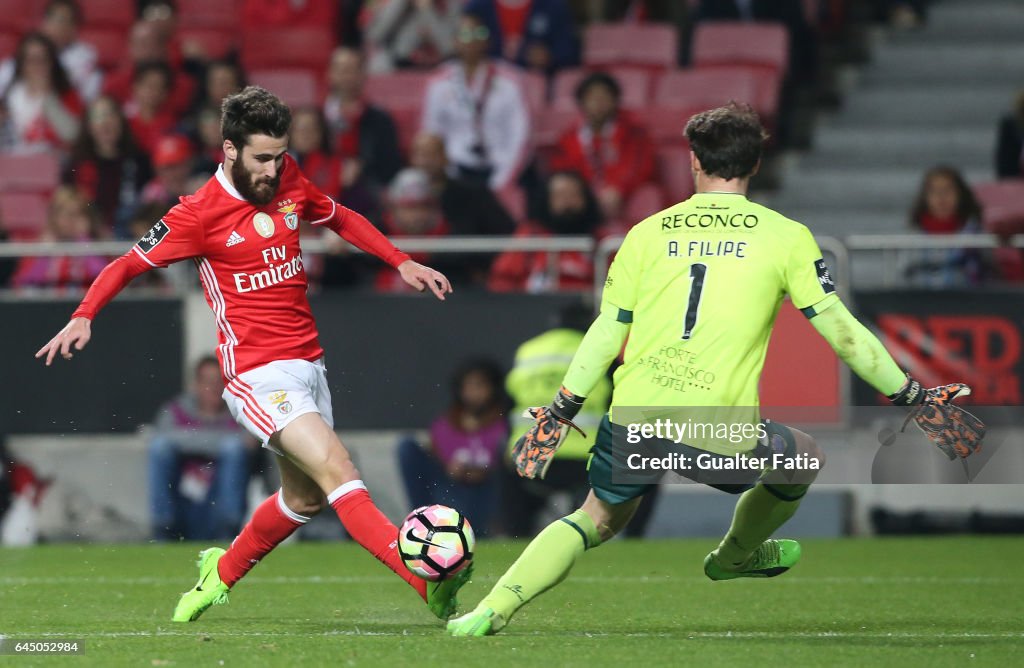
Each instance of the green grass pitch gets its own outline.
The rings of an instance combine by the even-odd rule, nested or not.
[[[0,657],[0,664],[110,666],[489,666],[753,666],[757,665],[942,666],[1020,665],[1024,659],[1024,538],[960,538],[805,541],[803,561],[791,572],[773,580],[706,581],[700,566],[713,540],[617,541],[585,554],[568,580],[521,612],[501,636],[479,639],[450,639],[411,590],[352,543],[283,546],[236,587],[228,606],[212,608],[199,622],[186,625],[169,622],[178,593],[194,584],[196,545],[104,546],[56,546],[0,550],[0,633],[10,638],[84,638],[87,653],[74,657]],[[475,604],[522,548],[522,543],[484,542],[478,546],[476,579],[464,590],[463,603]]]

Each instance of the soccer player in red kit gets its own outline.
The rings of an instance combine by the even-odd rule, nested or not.
[[[419,290],[429,289],[442,301],[452,288],[443,274],[410,260],[359,214],[337,204],[313,186],[286,153],[291,116],[288,107],[265,89],[251,86],[224,101],[221,120],[225,160],[213,177],[192,196],[183,197],[130,251],[107,266],[97,278],[67,325],[35,355],[50,364],[58,353],[66,359],[89,343],[92,319],[137,275],[188,258],[195,263],[219,331],[218,355],[227,387],[223,395],[235,419],[277,455],[282,488],[261,504],[229,549],[211,548],[200,553],[200,577],[196,587],[182,595],[172,618],[176,621],[195,621],[210,605],[226,603],[229,589],[269,552],[329,504],[353,539],[418,591],[433,613],[444,620],[455,612],[457,591],[468,579],[468,568],[447,582],[429,583],[409,572],[396,549],[398,530],[374,505],[347,451],[334,432],[330,397],[317,330],[306,295],[307,285],[299,242],[299,220],[328,227],[343,238],[394,267],[405,281]]]

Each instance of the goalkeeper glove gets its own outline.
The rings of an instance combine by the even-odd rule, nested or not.
[[[522,416],[533,418],[535,423],[516,443],[513,449],[512,458],[518,474],[525,478],[539,478],[543,479],[555,453],[567,435],[571,427],[585,437],[585,433],[572,422],[582,406],[585,398],[571,393],[563,385],[550,406],[528,408]]]
[[[954,398],[970,395],[970,386],[960,383],[954,383],[925,390],[920,383],[908,375],[906,383],[897,393],[888,396],[889,400],[895,405],[913,407],[901,428],[902,432],[912,418],[918,427],[951,461],[958,457],[962,459],[980,451],[986,428],[983,422],[967,411],[952,403]]]

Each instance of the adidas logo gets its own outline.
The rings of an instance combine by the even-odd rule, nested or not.
[[[231,247],[245,241],[245,238],[236,231],[233,230],[226,243],[226,247]]]

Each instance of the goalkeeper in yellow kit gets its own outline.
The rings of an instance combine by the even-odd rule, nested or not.
[[[613,479],[613,441],[617,444],[627,426],[616,420],[630,407],[758,407],[758,384],[773,323],[786,294],[855,373],[899,405],[911,406],[918,425],[950,456],[964,457],[979,448],[984,426],[949,401],[970,389],[959,384],[926,390],[902,371],[880,343],[842,304],[816,242],[806,227],[745,198],[748,183],[759,167],[765,135],[757,115],[747,107],[735,104],[694,115],[684,130],[691,146],[696,195],[646,219],[630,230],[610,269],[599,314],[583,340],[551,406],[531,410],[536,423],[517,444],[514,455],[517,471],[526,478],[541,476],[583,402],[627,340],[623,364],[615,373],[611,411],[599,427],[588,470],[592,490],[580,509],[545,528],[473,611],[447,624],[452,636],[482,636],[498,632],[521,606],[564,579],[581,553],[610,539],[629,522],[649,484],[627,484]],[[800,559],[798,542],[768,538],[794,514],[824,458],[810,435],[764,419],[757,435],[740,445],[726,441],[682,446],[707,458],[752,458],[776,452],[811,463],[797,479],[766,467],[723,483],[699,479],[727,492],[740,493],[732,524],[719,546],[706,557],[703,570],[713,580],[782,575]]]

